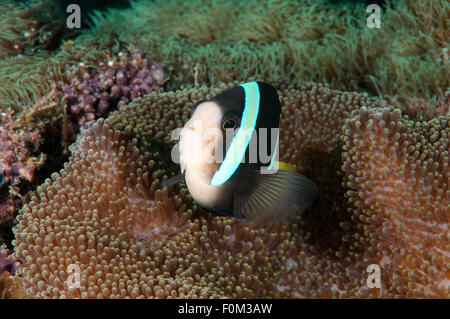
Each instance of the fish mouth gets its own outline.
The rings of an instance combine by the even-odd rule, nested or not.
[[[180,144],[181,155],[180,159],[180,167],[183,172],[195,167],[210,171],[217,166],[217,159],[215,154],[216,148],[216,140],[211,137],[205,138],[200,134],[191,130],[188,135],[186,134]]]

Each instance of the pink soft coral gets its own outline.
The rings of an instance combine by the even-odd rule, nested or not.
[[[11,111],[3,112],[0,111],[0,172],[1,176],[0,187],[0,222],[11,219],[14,211],[18,208],[21,195],[18,186],[21,180],[33,182],[35,170],[43,164],[45,160],[45,154],[36,155],[42,140],[38,130],[27,130],[21,127],[14,119]]]

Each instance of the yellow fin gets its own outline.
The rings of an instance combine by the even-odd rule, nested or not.
[[[276,162],[278,163],[278,167],[280,170],[289,171],[295,171],[294,165],[293,167],[291,164],[281,161]]]

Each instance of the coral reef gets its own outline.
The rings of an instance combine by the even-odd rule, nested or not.
[[[99,64],[97,68],[88,67],[83,63],[76,65],[70,77],[70,84],[63,89],[64,95],[63,100],[67,107],[67,111],[69,124],[73,133],[77,133],[80,127],[84,127],[85,122],[94,120],[100,117],[105,117],[109,112],[127,104],[132,100],[156,90],[164,83],[163,69],[161,64],[152,62],[147,59],[142,51],[136,50],[132,52],[121,52],[116,56],[112,57],[106,61]]]
[[[425,99],[410,97],[406,98],[398,97],[392,97],[390,96],[384,98],[391,104],[401,109],[402,109],[403,113],[409,116],[414,119],[431,119],[438,116],[450,116],[450,86],[443,95],[436,95],[433,99],[426,101]]]
[[[364,3],[336,5],[329,0],[246,1],[228,0],[186,2],[181,0],[133,2],[131,8],[92,16],[96,27],[70,32],[53,1],[30,1],[25,5],[9,0],[0,2],[0,243],[10,244],[13,218],[23,201],[27,203],[18,219],[16,249],[23,264],[23,283],[31,295],[39,297],[379,297],[449,297],[448,166],[449,110],[448,1],[400,0],[382,10],[381,29],[368,29]],[[320,198],[308,211],[288,224],[257,227],[228,218],[213,216],[195,207],[184,185],[159,190],[159,182],[179,169],[169,158],[171,147],[170,132],[185,123],[193,103],[218,92],[217,83],[255,79],[289,83],[277,85],[284,107],[280,145],[281,157],[319,184]],[[14,273],[17,260],[3,247],[0,252],[0,273],[0,297],[27,297]],[[68,123],[74,134],[85,121],[106,115],[118,107],[122,108],[109,119],[90,124],[74,146],[71,160],[32,194],[24,195],[52,172],[58,171],[67,157],[66,147],[71,140],[66,131]],[[368,264],[381,265],[381,288],[368,289],[365,284]],[[81,266],[81,289],[69,289],[65,283],[70,275],[66,267],[72,263]],[[150,61],[164,62],[164,76],[171,77],[164,89],[185,89],[167,93],[153,93],[163,82],[161,66]],[[330,85],[290,85],[299,81],[326,82]],[[336,90],[367,92],[380,98]]]
[[[0,175],[2,179],[0,187],[0,223],[4,222],[12,218],[14,213],[20,205],[20,199],[22,191],[20,190],[19,185],[22,181],[32,182],[34,178],[34,172],[45,162],[45,154],[37,154],[38,148],[42,141],[40,134],[38,130],[29,130],[18,124],[14,118],[11,110],[3,110],[0,106]]]
[[[62,105],[60,101],[60,95],[53,89],[67,86],[70,82],[70,67],[82,62],[89,67],[96,67],[100,62],[104,62],[105,56],[113,56],[119,53],[123,48],[111,33],[81,35],[74,40],[65,40],[55,50],[36,50],[32,55],[20,54],[10,56],[6,54],[0,58],[0,81],[2,85],[0,89],[0,102],[2,106],[11,108],[19,114],[46,99],[50,105],[40,105],[46,111],[37,113],[34,115],[39,121],[56,123],[62,121]],[[53,92],[53,96],[49,95]]]
[[[101,63],[107,64],[105,57],[115,57],[127,47],[134,45],[148,54],[148,60],[163,62],[166,76],[171,78],[164,88],[177,89],[194,83],[212,85],[223,82],[256,78],[271,82],[287,79],[305,81],[328,82],[333,89],[369,92],[374,95],[398,95],[404,99],[421,99],[441,114],[447,110],[430,101],[448,101],[449,73],[446,13],[448,9],[447,1],[423,1],[399,0],[393,8],[388,7],[382,14],[382,31],[366,28],[367,13],[362,5],[338,6],[330,4],[328,0],[285,1],[264,3],[250,0],[244,11],[242,2],[234,0],[219,0],[212,6],[205,6],[205,1],[186,2],[178,0],[134,3],[131,9],[112,10],[107,14],[98,14],[95,18],[96,28],[82,30],[76,38],[68,41],[68,29],[61,33],[59,24],[65,20],[54,17],[59,13],[51,6],[36,2],[26,7],[10,1],[2,1],[0,13],[0,81],[0,101],[2,107],[10,107],[18,114],[27,113],[27,121],[43,122],[52,127],[64,127],[64,104],[60,100],[59,89],[71,84],[72,73],[69,69],[82,63],[89,69],[97,69]],[[404,103],[399,103],[399,107],[409,107]],[[67,145],[70,139],[63,137]],[[173,18],[180,22],[174,25]]]
[[[184,85],[194,83],[195,72],[191,71],[198,67],[198,84],[215,85],[220,82],[241,81],[258,78],[270,82],[289,79],[301,81],[328,82],[334,89],[365,92],[375,95],[398,95],[404,97],[414,96],[428,100],[443,94],[449,85],[450,69],[448,58],[448,21],[449,3],[445,0],[428,1],[400,0],[383,10],[381,17],[381,29],[371,29],[365,24],[368,16],[365,3],[336,5],[331,4],[329,0],[279,1],[262,2],[258,1],[219,0],[210,5],[210,1],[193,1],[172,0],[135,3],[130,10],[112,10],[109,14],[97,17],[95,33],[116,31],[120,40],[130,42],[152,54],[151,58],[163,62],[171,80],[168,84],[168,89],[177,89]]]
[[[171,131],[186,121],[195,102],[212,96],[225,87],[189,89],[173,92],[151,94],[133,101],[108,117],[89,124],[72,147],[72,157],[59,173],[55,173],[33,193],[17,219],[15,247],[17,256],[24,264],[19,269],[28,294],[38,297],[120,298],[167,297],[240,297],[253,298],[276,297],[450,297],[448,282],[448,158],[450,128],[445,118],[415,122],[388,108],[385,101],[359,94],[334,91],[326,86],[313,84],[293,85],[280,84],[278,88],[283,107],[280,143],[281,158],[315,181],[319,187],[320,199],[302,215],[289,223],[253,226],[242,220],[212,215],[196,207],[183,184],[161,189],[159,183],[180,169],[171,162]],[[366,267],[377,263],[381,268],[381,288],[368,289]],[[70,265],[79,266],[79,288],[70,288],[76,277]]]
[[[26,294],[25,290],[21,284],[21,278],[17,276],[13,276],[7,272],[4,272],[0,277],[0,299],[32,299],[32,297]]]
[[[2,244],[1,246],[0,244],[0,275],[4,273],[4,272],[8,272],[13,275],[14,275],[19,265],[19,262],[13,257],[15,256],[10,255],[6,245]]]
[[[4,59],[11,56],[22,55],[30,55],[41,49],[51,50],[57,48],[65,32],[71,32],[65,26],[65,21],[58,16],[54,1],[32,1],[26,4],[22,4],[11,1],[2,1],[0,4],[0,59]]]
[[[81,29],[89,28],[92,24],[91,16],[96,14],[100,14],[110,8],[117,8],[122,9],[130,7],[130,0],[109,0],[105,1],[79,0],[75,1],[71,0],[58,0],[56,1],[52,1],[58,8],[62,15],[66,14],[67,7],[71,4],[78,4],[82,8],[81,13]]]

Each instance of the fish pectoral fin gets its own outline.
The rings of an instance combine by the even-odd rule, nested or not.
[[[235,217],[265,222],[270,221],[285,220],[303,212],[306,208],[310,206],[318,194],[318,190],[316,184],[306,177],[293,171],[279,170],[273,174],[261,174],[260,171],[254,171],[254,175],[241,181],[238,191],[234,194],[233,201],[233,209]]]
[[[161,182],[161,188],[164,188],[165,186],[169,187],[170,186],[178,183],[184,180],[184,173],[181,173]]]

